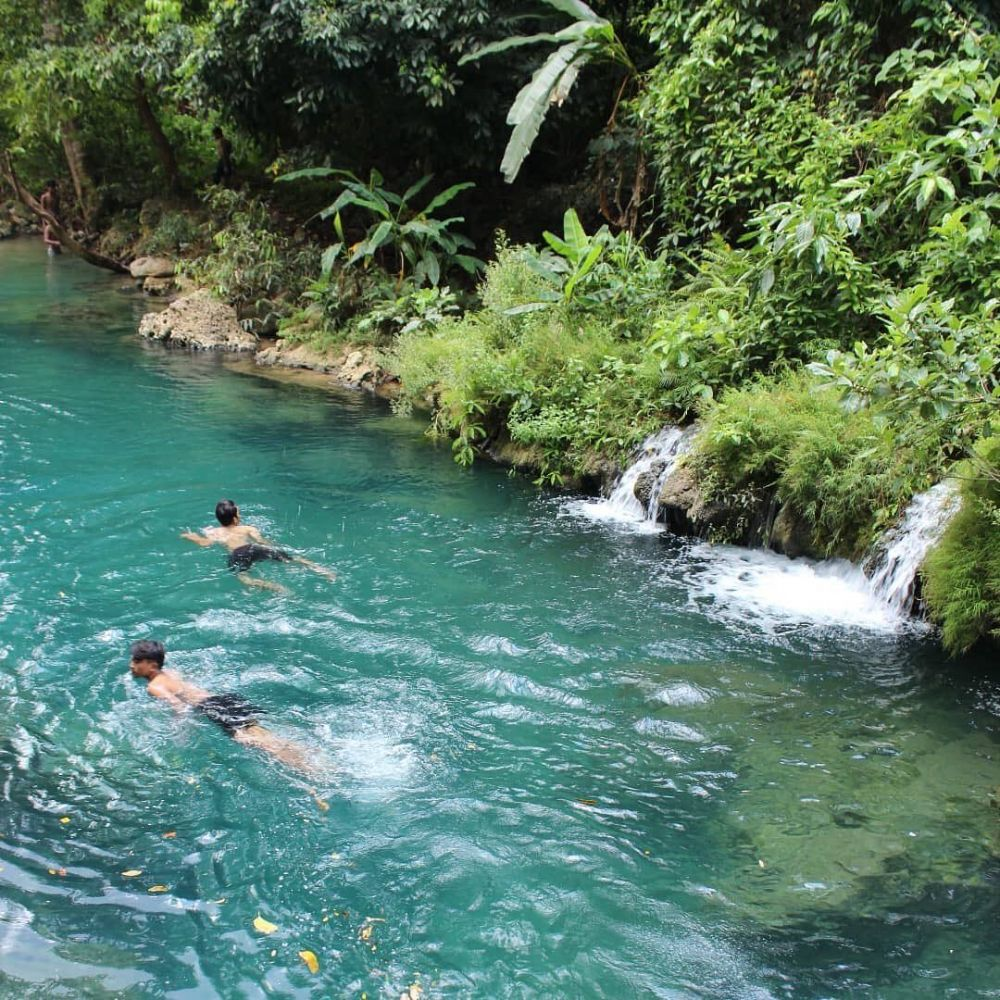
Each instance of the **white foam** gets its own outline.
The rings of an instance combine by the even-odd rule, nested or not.
[[[691,555],[703,555],[702,565],[686,577],[689,593],[703,611],[725,619],[748,622],[766,631],[792,624],[819,626],[846,626],[880,632],[896,631],[903,626],[906,618],[876,595],[859,567],[844,560],[813,561],[806,559],[792,560],[768,551],[702,544],[692,550]]]
[[[607,498],[569,501],[564,508],[566,512],[581,515],[590,520],[614,525],[635,533],[657,534],[663,529],[656,522],[659,495],[664,482],[676,466],[678,460],[689,448],[695,433],[694,425],[684,429],[669,425],[646,439],[633,462],[623,473]],[[635,496],[635,486],[640,476],[652,472],[658,464],[663,464],[651,488],[649,504],[645,507]]]

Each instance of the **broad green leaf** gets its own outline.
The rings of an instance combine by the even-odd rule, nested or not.
[[[563,220],[564,230],[564,240],[578,252],[582,252],[589,244],[586,233],[574,208],[570,207],[565,211]]]
[[[337,258],[342,250],[344,246],[343,242],[338,242],[326,248],[321,257],[321,274],[325,276],[329,275]]]
[[[402,196],[402,202],[407,203],[427,185],[433,177],[433,174],[427,174],[408,188]]]
[[[275,180],[279,182],[286,182],[301,179],[349,175],[349,171],[327,167],[315,167],[297,170],[278,176]]]
[[[545,42],[557,42],[561,39],[554,33],[538,33],[533,35],[521,36],[513,36],[496,42],[490,43],[476,50],[461,57],[458,62],[459,66],[478,60],[485,56],[500,53],[515,48]]]
[[[507,145],[501,165],[501,171],[507,183],[513,183],[539,131],[549,106],[551,95],[563,73],[571,63],[577,60],[582,64],[589,58],[589,53],[580,52],[584,43],[578,41],[566,45],[555,51],[536,72],[529,83],[520,91],[508,115],[507,123],[515,126]]]
[[[430,215],[437,209],[448,203],[462,191],[476,186],[473,182],[463,182],[451,186],[440,193],[427,204],[422,214],[426,215]]]
[[[543,0],[549,5],[579,20],[598,21],[602,20],[592,9],[580,0]]]

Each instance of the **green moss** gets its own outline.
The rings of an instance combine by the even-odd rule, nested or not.
[[[924,564],[924,594],[932,618],[941,624],[944,647],[952,654],[965,652],[986,636],[1000,636],[1000,435],[984,439],[976,449],[973,459],[963,464],[961,485],[962,507],[948,527],[941,541],[930,554]]]

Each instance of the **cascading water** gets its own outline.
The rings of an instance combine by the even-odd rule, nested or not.
[[[667,426],[649,437],[643,442],[636,459],[624,472],[607,498],[596,501],[586,501],[575,505],[579,511],[596,520],[622,522],[655,531],[659,496],[664,482],[676,466],[678,460],[689,448],[696,431],[693,425],[686,428]],[[636,497],[636,485],[642,477],[652,477],[648,501],[645,505]]]
[[[793,560],[764,550],[751,551],[727,546],[711,546],[711,556],[689,581],[694,595],[712,600],[720,608],[738,609],[737,614],[749,614],[759,623],[789,619],[824,624],[838,619],[877,629],[897,629],[913,611],[917,572],[928,551],[940,538],[950,517],[958,510],[959,496],[953,484],[943,483],[914,498],[898,526],[888,532],[862,567],[842,560],[815,562],[806,558]],[[697,429],[668,426],[645,440],[633,464],[625,470],[607,499],[570,502],[566,507],[593,520],[624,525],[632,532],[659,532],[663,527],[656,522],[661,488],[691,444]],[[645,503],[636,496],[638,483],[640,495],[649,495]]]
[[[923,561],[930,550],[941,538],[950,519],[958,511],[961,501],[957,488],[952,481],[945,481],[914,497],[899,524],[887,533],[866,562],[866,569],[873,592],[900,614],[912,614],[915,597],[917,575]]]

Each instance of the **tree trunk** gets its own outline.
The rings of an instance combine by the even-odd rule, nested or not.
[[[95,210],[94,186],[86,166],[83,144],[80,140],[75,121],[70,119],[60,123],[61,139],[85,229],[90,230]]]
[[[170,142],[163,131],[149,102],[144,80],[140,73],[135,75],[134,88],[137,112],[141,122],[149,134],[161,166],[164,172],[168,190],[172,193],[177,193],[180,188],[180,177],[176,158]]]
[[[75,240],[72,235],[55,216],[48,212],[32,194],[24,187],[16,173],[9,151],[3,150],[0,153],[0,174],[13,190],[18,198],[40,218],[49,224],[51,231],[60,241],[65,248],[93,265],[119,273],[129,273],[129,269],[121,262],[92,250]]]

